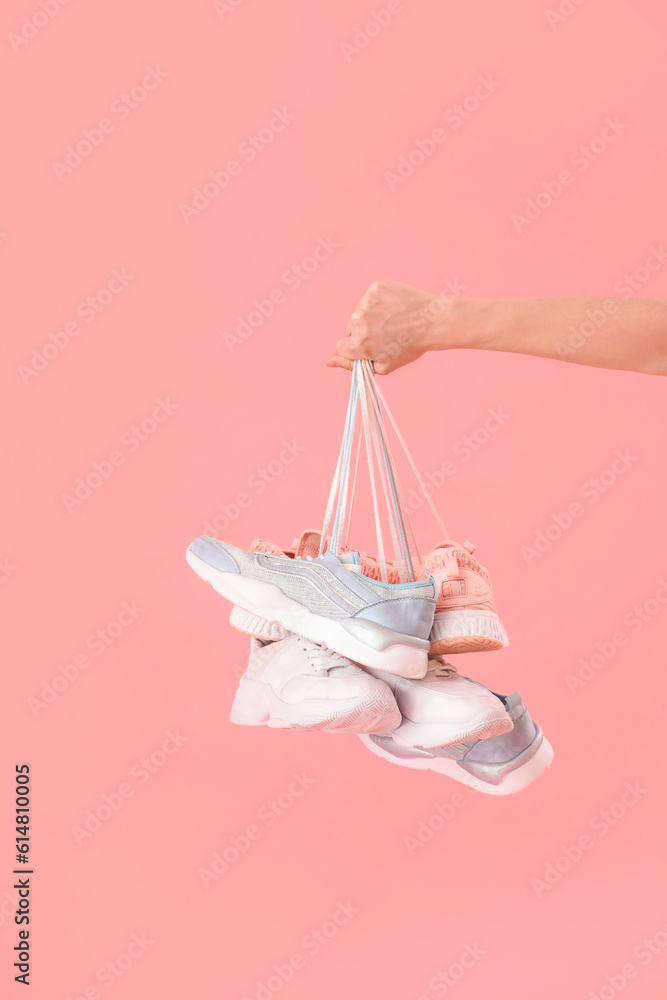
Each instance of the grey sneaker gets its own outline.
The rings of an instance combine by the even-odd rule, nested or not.
[[[289,631],[324,645],[358,663],[410,678],[425,676],[436,600],[434,580],[389,584],[363,576],[349,553],[340,558],[329,552],[315,558],[297,559],[260,552],[247,552],[208,536],[201,536],[188,547],[186,558],[191,568],[220,594],[249,614],[276,624]]]
[[[359,737],[373,753],[395,764],[416,769],[436,771],[486,794],[497,795],[509,795],[522,790],[537,780],[553,760],[553,749],[542,733],[540,726],[532,720],[518,693],[507,696],[496,695],[503,703],[513,723],[512,730],[502,735],[483,740],[473,740],[426,750],[401,746],[393,738],[392,734],[364,735]]]

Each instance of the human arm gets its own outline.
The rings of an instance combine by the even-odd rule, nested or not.
[[[478,299],[436,295],[394,282],[381,281],[371,285],[351,319],[347,337],[337,343],[336,353],[326,362],[331,366],[349,368],[354,358],[370,357],[378,374],[386,374],[416,359],[428,351],[464,348],[512,352],[600,367],[667,375],[667,299],[576,297],[521,299]]]

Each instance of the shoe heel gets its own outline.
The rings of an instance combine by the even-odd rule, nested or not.
[[[277,640],[285,638],[292,634],[277,623],[271,622],[243,609],[239,605],[234,605],[230,615],[230,624],[239,631],[252,636],[273,640]]]
[[[436,613],[430,636],[432,654],[445,655],[450,653],[482,651],[506,648],[509,644],[507,634],[497,615],[491,612],[477,612],[462,609]]]
[[[229,718],[232,723],[237,725],[252,726],[267,725],[270,715],[264,696],[263,685],[242,676],[231,710]]]

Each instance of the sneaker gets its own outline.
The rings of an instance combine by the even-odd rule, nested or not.
[[[367,673],[344,657],[300,636],[294,635],[280,641],[265,643],[257,639],[251,639],[249,665],[240,682],[231,710],[230,722],[240,725],[266,725],[270,727],[355,733],[373,733],[390,731],[400,723],[400,713],[388,684]]]
[[[291,548],[283,550],[273,543],[257,539],[250,545],[250,551],[260,551],[269,552],[275,555],[283,555],[293,558],[316,558],[319,554],[321,539],[321,531],[314,529],[305,529],[299,537],[295,539]],[[357,571],[372,579],[381,580],[380,562],[376,558],[360,551],[358,555]],[[399,574],[393,562],[386,562],[387,583],[400,583]],[[353,554],[350,552],[344,552],[344,557]]]
[[[502,701],[484,686],[458,674],[454,667],[445,663],[441,657],[429,656],[428,671],[423,679],[415,680],[394,676],[373,668],[367,668],[373,676],[384,681],[391,687],[402,716],[401,724],[392,733],[393,741],[404,747],[434,748],[471,740],[482,740],[502,735],[512,730],[512,721]]]
[[[531,719],[518,693],[507,696],[495,695],[504,705],[513,723],[512,731],[490,739],[469,741],[430,749],[407,748],[396,742],[391,733],[359,736],[364,744],[375,754],[395,764],[414,769],[436,771],[486,794],[507,795],[521,791],[537,780],[553,760],[553,749],[542,733],[540,726]]]
[[[509,645],[508,637],[499,619],[493,597],[488,571],[473,557],[474,547],[469,541],[461,544],[445,540],[433,549],[422,564],[421,577],[434,577],[437,589],[437,603],[431,635],[431,652],[437,654],[449,654],[500,649]]]
[[[358,663],[409,677],[422,677],[426,674],[430,634],[435,606],[435,584],[433,579],[397,584],[384,583],[366,577],[356,569],[360,564],[359,554],[351,553],[338,557],[330,552],[304,561],[264,552],[250,553],[208,536],[201,536],[188,547],[186,558],[191,568],[220,594],[253,615],[273,622],[292,632],[324,645]]]
[[[250,552],[266,552],[279,556],[283,555],[293,559],[315,558],[319,555],[321,532],[316,529],[306,529],[294,540],[291,548],[282,549],[272,542],[258,539],[251,542]],[[229,623],[239,631],[255,637],[276,640],[285,638],[293,633],[274,622],[270,622],[249,612],[237,605],[233,605]],[[360,551],[357,564],[350,560],[350,553],[346,553],[343,559],[347,559],[347,568],[375,580],[381,580],[381,572],[378,560]],[[400,583],[399,576],[394,564],[387,563],[388,583]]]

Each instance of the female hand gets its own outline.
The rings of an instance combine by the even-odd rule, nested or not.
[[[338,342],[335,353],[327,361],[327,366],[351,369],[353,360],[364,358],[373,360],[377,374],[387,374],[417,359],[428,350],[441,349],[446,345],[448,328],[452,325],[456,301],[455,297],[434,295],[403,284],[389,281],[379,281],[372,284],[361,300],[349,323],[348,336]]]

